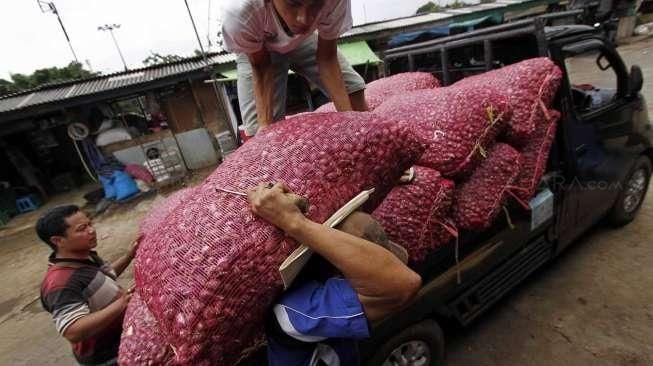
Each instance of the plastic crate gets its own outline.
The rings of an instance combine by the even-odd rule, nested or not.
[[[39,198],[34,194],[28,194],[30,195],[20,197],[16,199],[16,206],[19,213],[24,213],[36,210],[41,206],[41,202]]]

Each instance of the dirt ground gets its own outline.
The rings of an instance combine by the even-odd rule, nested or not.
[[[532,277],[470,327],[447,329],[447,365],[503,366],[508,365],[653,365],[653,302],[653,200],[649,197],[643,206],[639,217],[631,224],[621,229],[598,228],[587,234],[555,262]],[[15,218],[6,228],[0,230],[0,365],[74,365],[68,344],[56,332],[49,315],[43,311],[39,301],[39,285],[46,267],[48,248],[39,242],[32,227],[39,212]],[[95,220],[99,241],[98,251],[105,259],[112,260],[118,258],[134,239],[138,221],[151,206],[174,190],[177,186],[136,202],[111,208]],[[644,92],[649,102],[649,115],[653,115],[653,38],[618,48],[628,65],[639,64],[643,69],[645,81]],[[78,192],[56,197],[47,207],[66,202],[83,203],[82,195],[92,187],[86,187]],[[194,173],[183,185],[198,184],[209,171]],[[120,282],[126,287],[134,281],[130,268]]]

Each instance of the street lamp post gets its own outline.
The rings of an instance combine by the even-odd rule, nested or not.
[[[53,2],[48,2],[40,0],[37,0],[37,3],[43,14],[49,12],[55,14],[61,27],[68,44],[71,52],[75,60],[75,62],[79,63],[79,61],[73,47],[67,32],[61,19],[58,12],[57,8]]]
[[[109,31],[122,61],[125,71],[129,70],[123,55],[113,32],[114,29],[118,29],[120,28],[120,24],[106,24],[103,26],[99,26],[98,29],[100,31]]]
[[[210,76],[212,75],[211,69],[211,65],[209,61],[207,53],[205,51],[195,24],[195,22],[187,0],[184,0],[185,5],[199,46],[201,54],[205,64],[205,67]],[[225,118],[229,118],[227,112],[224,107],[220,94],[215,82],[211,82],[214,92],[216,99],[218,105],[221,109]],[[231,133],[233,141],[238,141],[237,129],[230,126],[225,120],[226,128]]]

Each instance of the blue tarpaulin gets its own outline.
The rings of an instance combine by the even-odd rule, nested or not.
[[[396,47],[415,42],[419,40],[428,40],[447,36],[453,34],[458,34],[493,25],[500,24],[503,22],[503,15],[497,11],[496,13],[462,22],[439,26],[425,30],[412,32],[402,33],[391,38],[388,43],[389,48]]]
[[[388,43],[388,47],[397,47],[416,40],[421,37],[427,37],[430,39],[441,37],[448,36],[450,32],[450,28],[449,25],[445,25],[432,28],[427,30],[411,32],[403,33],[395,36],[390,39]]]

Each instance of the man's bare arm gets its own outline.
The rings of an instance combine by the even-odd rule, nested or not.
[[[372,323],[382,319],[391,313],[401,308],[411,301],[421,286],[421,279],[419,275],[407,267],[389,251],[376,244],[344,232],[330,228],[314,222],[303,216],[288,194],[288,189],[282,184],[277,184],[271,189],[267,189],[262,185],[249,193],[250,204],[253,212],[281,229],[298,241],[309,247],[322,256],[340,270],[358,294],[367,317]]]
[[[267,50],[263,49],[261,51],[248,55],[252,70],[254,82],[254,90],[256,105],[257,117],[259,128],[264,128],[273,122],[274,115],[273,107],[274,87],[274,74],[270,55]]]
[[[340,66],[337,56],[337,40],[327,40],[320,37],[318,40],[317,54],[316,56],[320,78],[330,97],[338,111],[352,111],[352,105],[344,83]]]
[[[82,341],[100,333],[114,322],[124,311],[132,295],[123,291],[118,296],[114,301],[105,308],[82,317],[74,321],[64,332],[63,336],[69,341],[73,343]]]

